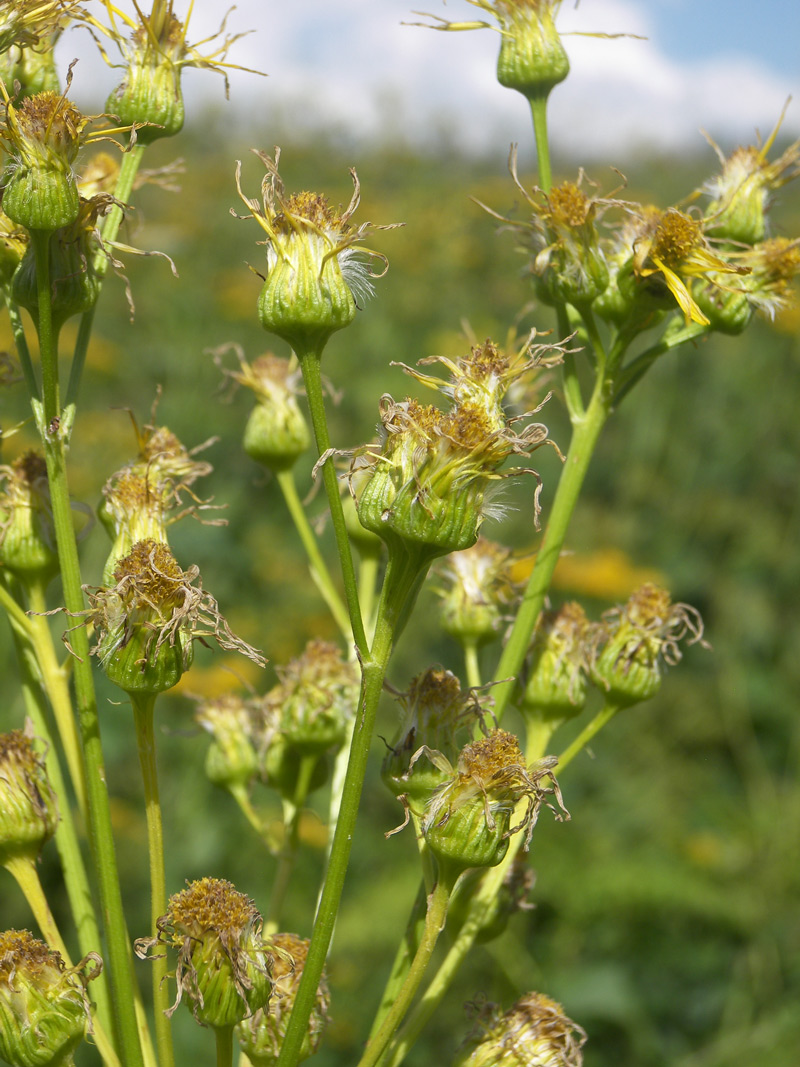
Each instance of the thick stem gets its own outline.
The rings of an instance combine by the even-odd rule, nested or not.
[[[358,586],[333,459],[329,456],[321,466],[341,567],[347,605],[353,637],[363,662],[367,659],[369,648],[360,609]],[[320,353],[312,350],[297,353],[303,375],[306,392],[318,453],[321,457],[331,449],[327,423],[320,367]]]
[[[84,627],[76,627],[71,634],[71,645],[75,659],[73,671],[78,719],[86,769],[90,842],[99,885],[117,1035],[123,1067],[141,1067],[142,1057],[134,1005],[136,1001],[134,981],[117,868],[90,656],[88,635]],[[85,608],[68,488],[64,440],[59,427],[60,414],[57,360],[50,303],[49,234],[33,232],[31,236],[36,255],[39,308],[38,324],[43,388],[41,415],[38,420],[45,455],[65,606],[69,615],[79,617]]]
[[[348,613],[334,585],[327,567],[321,554],[313,531],[309,523],[297,492],[293,471],[289,469],[276,472],[276,477],[298,534],[308,557],[312,577],[324,599],[338,627],[346,639],[350,638],[352,629]]]
[[[567,531],[597,440],[609,413],[608,391],[602,379],[599,379],[584,418],[575,424],[569,449],[553,503],[551,514],[518,612],[495,674],[499,683],[492,690],[497,718],[501,718],[513,690],[513,680],[519,673],[566,537]]]
[[[542,94],[529,99],[530,106],[533,123],[536,147],[539,177],[538,186],[545,194],[549,192],[552,186],[552,175],[549,146],[547,119],[547,108],[548,94]]]
[[[151,933],[156,934],[158,919],[166,913],[166,887],[164,861],[163,831],[159,796],[153,724],[155,695],[131,693],[139,757],[143,781],[147,823],[151,895]],[[160,1067],[175,1067],[170,1020],[167,1014],[170,1006],[169,988],[167,979],[168,969],[166,952],[153,956],[152,968],[155,1036]]]
[[[465,669],[468,686],[472,688],[478,688],[482,685],[478,649],[477,644],[474,642],[464,642],[463,647],[465,663]]]
[[[370,1030],[369,1041],[375,1036],[392,1007],[405,981],[412,962],[417,952],[424,927],[426,911],[426,900],[425,885],[421,881],[411,910],[404,935],[398,947],[389,977],[387,981],[381,1001]]]
[[[445,868],[440,873],[440,877],[429,899],[424,930],[416,953],[403,985],[378,1031],[370,1041],[357,1067],[375,1067],[410,1006],[424,976],[445,921],[449,899],[460,871],[450,871]]]
[[[233,1043],[234,1027],[215,1027],[216,1047],[216,1067],[232,1067],[233,1059]]]
[[[278,1067],[295,1067],[297,1062],[332,937],[350,855],[376,714],[397,625],[407,603],[417,587],[419,566],[403,553],[390,558],[379,605],[374,642],[368,659],[363,661],[361,691],[339,815],[308,954],[278,1062]]]

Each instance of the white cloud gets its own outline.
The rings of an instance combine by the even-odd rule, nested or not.
[[[238,71],[231,72],[231,108],[238,117],[261,126],[267,143],[274,115],[302,130],[331,123],[348,138],[396,137],[427,143],[446,136],[474,151],[506,152],[509,141],[528,138],[529,120],[523,98],[499,86],[493,74],[499,40],[494,32],[439,33],[400,23],[413,20],[412,0],[296,0],[292,5],[240,0],[230,19],[230,30],[256,29],[232,48],[231,60],[269,72],[268,80]],[[595,0],[574,10],[569,3],[560,8],[560,29],[644,35],[648,40],[608,40],[574,35],[565,38],[573,72],[551,97],[551,131],[558,150],[580,157],[620,159],[638,146],[672,151],[698,146],[700,126],[721,141],[752,138],[754,128],[769,131],[792,87],[746,53],[744,40],[742,54],[679,62],[659,50],[652,7],[646,0]],[[75,97],[85,108],[99,110],[94,90],[110,88],[114,80],[87,57],[76,70]],[[186,71],[185,84],[190,113],[194,99],[221,99],[221,84],[205,72]],[[217,30],[220,8],[209,0],[197,0],[189,39],[203,38]],[[481,14],[456,1],[444,7],[436,0],[419,0],[421,6],[454,19]],[[784,126],[787,133],[800,134],[800,106],[794,105]],[[61,52],[66,57],[74,54],[74,34]],[[91,87],[93,102],[85,100],[87,84]],[[91,52],[84,34],[82,53]]]

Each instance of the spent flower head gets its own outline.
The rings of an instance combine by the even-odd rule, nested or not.
[[[770,161],[768,155],[778,134],[783,118],[783,113],[771,134],[762,145],[739,146],[727,158],[713,141],[708,138],[720,161],[721,173],[704,184],[703,191],[711,198],[705,211],[707,233],[717,239],[752,245],[764,240],[767,235],[767,215],[773,191],[800,175],[800,141],[793,142],[777,159]]]
[[[202,587],[197,566],[182,571],[167,544],[148,539],[134,543],[130,553],[119,561],[114,572],[115,585],[90,590],[86,621],[95,627],[98,640],[93,650],[108,677],[126,692],[159,693],[173,687],[191,663],[193,656],[193,641],[212,636],[223,649],[242,652],[260,666],[265,664],[264,656],[233,634],[219,610],[216,600]]]
[[[277,933],[266,939],[266,945],[272,957],[272,992],[269,1003],[239,1024],[236,1031],[242,1050],[254,1067],[273,1067],[277,1063],[303,972],[310,942],[291,933]],[[330,1001],[326,976],[323,972],[298,1056],[298,1062],[316,1054],[329,1018],[328,1013]]]
[[[60,954],[26,931],[8,930],[0,934],[0,1059],[16,1067],[64,1067],[72,1063],[73,1053],[91,1028],[91,1010],[85,987],[101,971],[101,960],[94,954],[89,954],[76,967],[67,968]]]
[[[512,550],[479,536],[475,544],[469,548],[449,555],[440,566],[439,573],[442,585],[436,590],[442,598],[441,617],[443,629],[465,646],[479,646],[496,639],[500,633],[507,608],[513,601],[518,588],[512,577],[514,554]]]
[[[135,17],[123,12],[109,0],[102,0],[109,20],[107,25],[87,13],[83,18],[89,25],[114,42],[124,59],[125,78],[109,97],[105,108],[124,124],[135,128],[137,139],[146,145],[160,138],[173,136],[182,130],[185,115],[181,81],[182,72],[187,67],[213,70],[225,78],[226,96],[228,88],[226,69],[250,70],[226,62],[228,49],[246,33],[225,35],[225,19],[217,33],[199,44],[204,45],[222,37],[214,51],[204,54],[186,39],[193,4],[189,4],[189,12],[184,23],[175,15],[173,0],[153,0],[149,15],[136,3]],[[114,68],[121,64],[112,63],[98,40],[103,58]]]
[[[157,937],[138,939],[135,952],[143,959],[151,949],[169,946],[179,950],[176,971],[177,997],[168,1014],[175,1011],[181,1000],[186,1000],[196,1020],[202,1025],[218,1028],[230,1027],[250,1016],[268,1002],[271,990],[271,954],[261,935],[262,919],[252,900],[225,880],[206,877],[191,883],[183,890],[170,898],[167,912],[157,920]]]
[[[558,819],[568,818],[553,771],[557,761],[554,757],[545,757],[527,767],[516,736],[498,728],[487,737],[466,745],[459,754],[455,767],[441,754],[425,747],[416,754],[416,759],[424,755],[448,776],[435,790],[422,813],[421,829],[429,848],[440,864],[461,869],[496,866],[505,856],[510,835],[523,830],[527,849],[542,804],[549,806]],[[525,809],[518,824],[512,827],[510,822],[519,801],[525,801]]]
[[[287,195],[278,170],[280,150],[276,147],[274,158],[258,150],[253,150],[267,169],[261,185],[261,200],[246,197],[241,187],[241,163],[237,163],[236,180],[238,192],[249,212],[244,218],[254,218],[266,235],[267,274],[259,300],[259,316],[263,327],[285,340],[301,355],[309,351],[320,353],[332,334],[353,322],[357,306],[373,293],[373,279],[383,276],[388,268],[386,257],[362,244],[369,234],[378,230],[393,229],[394,225],[374,225],[367,221],[354,228],[350,221],[360,202],[360,186],[355,170],[350,171],[354,187],[352,198],[346,210],[335,209],[324,195],[306,191]],[[377,273],[371,268],[374,261],[381,266]]]
[[[47,90],[58,91],[59,82],[54,53],[55,45],[71,17],[80,13],[80,0],[1,0],[0,5],[0,79],[9,87],[14,86],[16,100]]]
[[[590,654],[589,673],[592,680],[604,693],[609,703],[627,706],[650,699],[660,687],[664,666],[675,666],[683,656],[679,644],[686,638],[689,645],[698,643],[705,647],[702,618],[696,609],[685,603],[672,603],[669,592],[649,581],[634,592],[626,604],[615,607],[606,612],[601,622],[593,626],[588,641]]]
[[[48,581],[58,570],[58,559],[45,458],[38,452],[28,451],[9,465],[0,466],[0,565],[22,581],[33,580]]]
[[[223,373],[234,382],[251,390],[256,399],[256,404],[249,417],[244,431],[243,448],[252,459],[275,471],[291,468],[299,457],[310,447],[311,439],[307,422],[296,399],[301,391],[302,374],[295,361],[281,358],[268,352],[248,363],[241,348],[233,345],[239,364],[239,370],[223,369]]]
[[[483,1009],[478,1032],[468,1040],[455,1062],[454,1067],[582,1067],[583,1059],[582,1049],[587,1039],[584,1030],[566,1016],[561,1006],[543,994],[529,993],[519,999],[509,1011],[502,1013],[492,1004]]]
[[[713,329],[730,334],[740,334],[749,324],[755,312],[760,312],[773,320],[776,313],[796,303],[797,293],[795,281],[800,271],[800,240],[780,237],[763,241],[746,250],[731,252],[732,258],[748,271],[740,277],[734,278],[710,275],[708,281],[697,286],[694,294],[698,304],[709,320]]]
[[[557,724],[580,713],[586,702],[586,670],[590,625],[582,606],[576,602],[567,602],[556,611],[545,610],[539,615],[517,701],[523,714],[545,719]]]
[[[223,788],[234,790],[248,786],[258,772],[259,761],[254,732],[254,718],[252,700],[230,693],[214,699],[201,700],[195,712],[195,719],[213,738],[206,755],[205,770],[210,781]]]
[[[442,31],[461,31],[486,28],[497,31],[501,38],[497,69],[498,81],[504,86],[517,90],[530,100],[547,96],[555,86],[566,78],[569,72],[569,61],[554,21],[562,0],[466,0],[472,5],[492,16],[495,21],[478,20],[453,22],[436,15],[425,15],[433,21],[433,25],[421,24]]]
[[[35,747],[33,737],[26,731],[15,730],[0,736],[0,864],[19,857],[35,860],[44,844],[55,832],[59,817],[56,797],[49,782],[44,760]]]
[[[421,747],[438,752],[449,761],[457,760],[459,750],[483,714],[474,689],[463,690],[457,677],[451,672],[439,667],[431,667],[415,677],[406,692],[397,694],[396,699],[402,713],[400,726],[383,762],[382,773],[385,784],[397,796],[406,795],[413,806],[427,800],[432,792],[446,778],[446,772],[432,762],[414,759]]]
[[[521,473],[532,473],[538,482],[534,500],[534,519],[538,521],[540,481],[538,474],[527,468],[499,469],[511,455],[527,456],[547,441],[547,428],[541,423],[521,424],[529,414],[507,417],[501,401],[514,379],[538,366],[560,360],[563,346],[532,346],[529,338],[520,350],[508,355],[488,340],[463,358],[434,357],[421,362],[441,362],[452,374],[448,382],[400,365],[420,382],[439,391],[454,402],[448,411],[410,399],[398,403],[386,394],[381,398],[381,437],[378,448],[368,446],[356,453],[352,465],[359,519],[364,526],[383,538],[390,550],[407,549],[428,559],[474,545],[484,517],[492,514],[490,488],[503,479]]]

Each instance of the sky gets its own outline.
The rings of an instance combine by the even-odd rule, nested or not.
[[[275,0],[239,0],[228,21],[228,32],[254,31],[233,45],[229,60],[267,72],[268,78],[231,71],[230,119],[263,126],[266,144],[272,127],[289,125],[303,131],[332,125],[347,140],[377,137],[433,145],[443,139],[479,153],[507,152],[509,143],[529,137],[529,117],[523,97],[498,85],[494,74],[499,36],[492,30],[444,33],[402,23],[422,20],[413,8],[456,21],[488,17],[463,0]],[[793,95],[782,129],[787,136],[800,137],[800,1],[791,0],[583,0],[577,8],[565,0],[556,19],[572,64],[570,76],[550,97],[550,130],[555,148],[580,158],[595,159],[638,150],[683,151],[703,147],[701,128],[722,145],[752,143],[757,130],[767,136],[789,97]],[[80,55],[72,95],[82,107],[97,111],[96,89],[114,84],[114,73],[100,71],[86,34],[67,36],[61,54]],[[189,71],[183,76],[189,115],[207,99],[223,107],[223,80],[206,71]],[[214,0],[196,0],[188,37],[191,42],[215,33],[225,7]],[[638,34],[616,40],[579,35],[592,32]],[[174,0],[178,16],[186,9],[181,0]]]

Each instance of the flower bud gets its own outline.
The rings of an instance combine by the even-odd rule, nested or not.
[[[15,1067],[61,1067],[72,1062],[73,1052],[84,1038],[91,1023],[90,1007],[83,984],[99,973],[99,967],[89,976],[79,975],[77,968],[67,969],[60,955],[26,931],[10,930],[0,934],[0,1059]]]
[[[442,597],[441,616],[442,628],[464,646],[480,646],[497,638],[503,624],[504,610],[513,598],[514,587],[510,576],[512,551],[481,537],[472,547],[450,555],[439,570],[446,583],[445,588],[438,590]]]
[[[412,808],[422,807],[430,798],[435,789],[447,779],[447,771],[429,760],[414,758],[424,748],[440,753],[449,762],[457,759],[460,745],[471,734],[479,708],[473,690],[462,691],[458,678],[449,671],[438,668],[430,668],[413,679],[407,692],[398,695],[397,701],[404,714],[398,733],[383,762],[382,775],[384,782],[395,796],[406,795]]]
[[[504,86],[518,91],[530,100],[547,96],[553,88],[567,77],[570,68],[569,60],[554,22],[554,13],[560,5],[560,0],[495,0],[493,6],[501,26],[501,44],[497,67],[498,81]]]
[[[79,213],[79,196],[76,177],[72,168],[83,140],[83,133],[88,121],[68,99],[53,92],[42,92],[23,101],[18,109],[6,98],[6,121],[0,132],[10,159],[2,178],[2,196],[3,210],[11,220],[29,230],[52,231],[74,223]]]
[[[217,1028],[232,1027],[268,1003],[271,987],[271,954],[261,936],[262,919],[252,900],[224,880],[207,877],[189,884],[187,888],[170,898],[167,912],[157,921],[158,937],[139,940],[136,945],[137,954],[144,959],[149,949],[167,945],[178,949],[178,960],[175,972],[178,994],[170,1012],[185,998],[195,1018],[202,1025]]]
[[[217,699],[203,701],[195,713],[195,719],[213,738],[206,755],[205,770],[208,778],[215,785],[228,789],[248,786],[258,771],[258,757],[253,741],[253,716],[247,702],[231,693]]]
[[[291,933],[278,933],[267,939],[266,945],[272,956],[272,993],[269,1004],[238,1025],[237,1033],[242,1051],[255,1067],[274,1067],[278,1059],[306,960],[309,942]],[[326,978],[323,972],[300,1049],[296,1055],[299,1062],[315,1054],[320,1045],[324,1028],[328,1021],[329,996]]]
[[[586,702],[586,682],[584,672],[586,660],[586,640],[588,636],[589,624],[582,607],[574,601],[563,605],[557,612],[545,611],[540,615],[532,642],[524,683],[517,703],[523,715],[530,714],[558,724],[579,714]]]
[[[703,623],[697,610],[684,603],[673,604],[667,591],[651,583],[646,583],[633,593],[627,603],[606,613],[602,622],[594,627],[591,639],[593,645],[589,667],[591,680],[605,693],[607,703],[624,707],[650,699],[661,686],[663,664],[674,665],[683,657],[678,643],[688,635],[688,644],[700,643],[706,647],[702,639]]]
[[[546,795],[555,795],[560,804],[560,796],[552,771],[556,761],[550,756],[526,768],[516,736],[502,730],[497,730],[488,737],[468,745],[460,752],[455,770],[439,753],[425,751],[426,755],[449,773],[449,777],[437,788],[426,807],[421,820],[421,829],[429,848],[440,863],[455,869],[496,866],[505,856],[511,834],[524,828],[526,847]],[[511,818],[518,801],[527,799],[527,809],[518,826],[511,827]],[[547,788],[541,784],[547,778],[553,783]]]
[[[241,164],[237,166],[237,187],[241,198],[266,234],[267,276],[258,301],[258,313],[263,328],[286,340],[300,356],[310,351],[320,353],[333,333],[349,325],[355,317],[357,303],[372,295],[374,275],[365,262],[371,258],[382,262],[384,274],[386,266],[384,258],[360,245],[363,238],[373,230],[391,228],[364,223],[355,230],[349,222],[360,202],[360,187],[355,171],[351,171],[355,191],[345,212],[337,212],[324,196],[309,191],[286,196],[278,171],[280,153],[277,149],[274,159],[256,150],[267,170],[262,186],[262,203],[244,196],[240,183]]]
[[[5,483],[0,499],[0,564],[23,582],[36,580],[46,582],[58,571],[58,560],[45,461],[38,453],[30,450],[7,467],[0,467],[0,477]]]
[[[59,818],[56,797],[50,785],[43,758],[35,751],[32,739],[24,732],[17,730],[0,735],[0,864],[19,856],[36,860],[44,843],[54,834]]]
[[[480,1023],[480,1032],[468,1041],[456,1060],[453,1067],[581,1067],[583,1061],[582,1048],[586,1041],[586,1033],[564,1014],[561,1006],[543,994],[531,993],[521,997],[508,1012],[502,1014],[491,1005]]]

